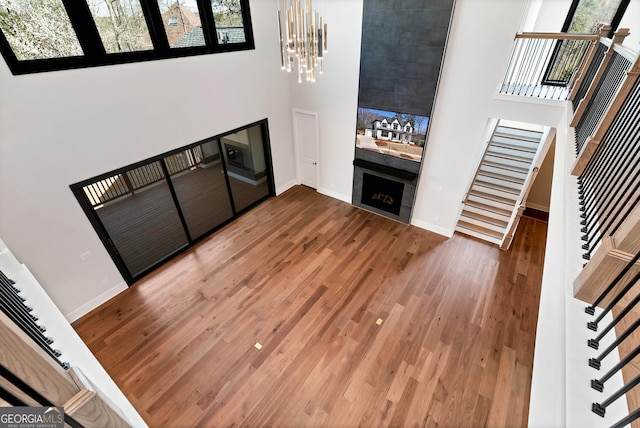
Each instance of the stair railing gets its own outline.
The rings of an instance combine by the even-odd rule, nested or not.
[[[526,207],[526,202],[530,191],[551,144],[555,137],[555,128],[550,128],[546,127],[542,136],[537,150],[532,161],[530,168],[518,198],[515,204],[515,208],[508,223],[500,248],[504,250],[508,250],[511,244],[523,213]]]
[[[585,59],[591,55],[593,43],[600,39],[600,28],[596,34],[557,33],[518,33],[515,37],[514,46],[509,64],[499,91],[504,94],[556,100],[567,100],[570,95],[569,87],[577,72],[582,69],[582,65]],[[553,80],[548,79],[553,73]]]
[[[640,291],[637,286],[640,279],[640,273],[637,269],[637,264],[640,259],[640,252],[637,252],[626,264],[614,279],[607,283],[604,289],[591,305],[585,307],[585,312],[595,318],[586,325],[588,330],[598,334],[588,340],[586,344],[593,356],[588,359],[588,364],[594,371],[594,377],[591,381],[591,388],[603,394],[591,407],[593,413],[604,417],[608,407],[634,389],[640,382],[640,376],[634,368],[632,362],[640,353],[640,346],[637,341],[637,331],[640,326],[640,319],[637,312],[637,306],[640,301]],[[605,393],[607,382],[621,371],[626,382],[622,387],[612,392]],[[640,408],[636,408],[612,426],[617,427],[623,427],[640,418]],[[619,353],[620,361],[614,365],[609,364],[610,368],[603,374],[596,372],[601,369],[602,363],[612,353]],[[611,334],[612,330],[616,334],[605,349],[600,349],[601,341]],[[612,320],[603,326],[602,320],[610,313],[614,314]],[[596,315],[596,305],[607,305]],[[629,278],[629,272],[637,272]]]

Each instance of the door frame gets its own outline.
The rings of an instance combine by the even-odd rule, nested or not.
[[[315,170],[315,180],[316,184],[315,189],[317,192],[319,185],[319,135],[318,116],[318,112],[315,112],[296,108],[292,108],[292,114],[294,149],[296,172],[296,180],[298,184],[302,184],[302,170],[300,157],[302,153],[301,142],[298,133],[298,129],[296,117],[299,113],[308,115],[314,117],[315,127],[315,137],[314,146],[316,167]]]

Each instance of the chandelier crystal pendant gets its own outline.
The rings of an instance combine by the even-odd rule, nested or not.
[[[313,11],[312,0],[283,0],[283,11],[280,10],[280,4],[278,0],[278,22],[280,41],[281,69],[298,73],[298,82],[302,82],[303,74],[307,81],[315,82],[317,68],[322,75],[324,54],[327,53],[327,25],[317,11]]]

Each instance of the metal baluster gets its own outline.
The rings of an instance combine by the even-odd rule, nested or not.
[[[613,428],[622,428],[627,426],[632,422],[640,418],[640,407],[632,412],[627,416],[610,427]]]
[[[608,380],[617,372],[621,369],[638,355],[640,354],[640,344],[629,353],[629,354],[604,375],[599,379],[593,379],[591,382],[591,387],[599,392],[603,392],[604,387],[604,383]]]
[[[631,334],[640,326],[640,318],[630,326],[618,337],[613,341],[611,345],[604,350],[598,357],[589,359],[589,366],[599,370],[601,365],[601,361]],[[591,344],[588,345],[591,346]]]
[[[637,375],[632,381],[625,385],[613,394],[607,399],[601,403],[592,403],[592,411],[602,417],[604,417],[607,407],[618,399],[623,395],[630,390],[640,382],[640,375]]]

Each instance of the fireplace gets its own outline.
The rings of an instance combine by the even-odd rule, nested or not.
[[[400,215],[401,203],[404,187],[404,183],[368,173],[364,171],[362,189],[361,204],[371,206],[396,215]]]
[[[356,206],[405,223],[410,223],[411,213],[416,189],[417,175],[419,164],[411,161],[405,161],[410,163],[404,164],[402,159],[390,157],[368,151],[359,153],[354,161],[354,176],[352,204]]]

